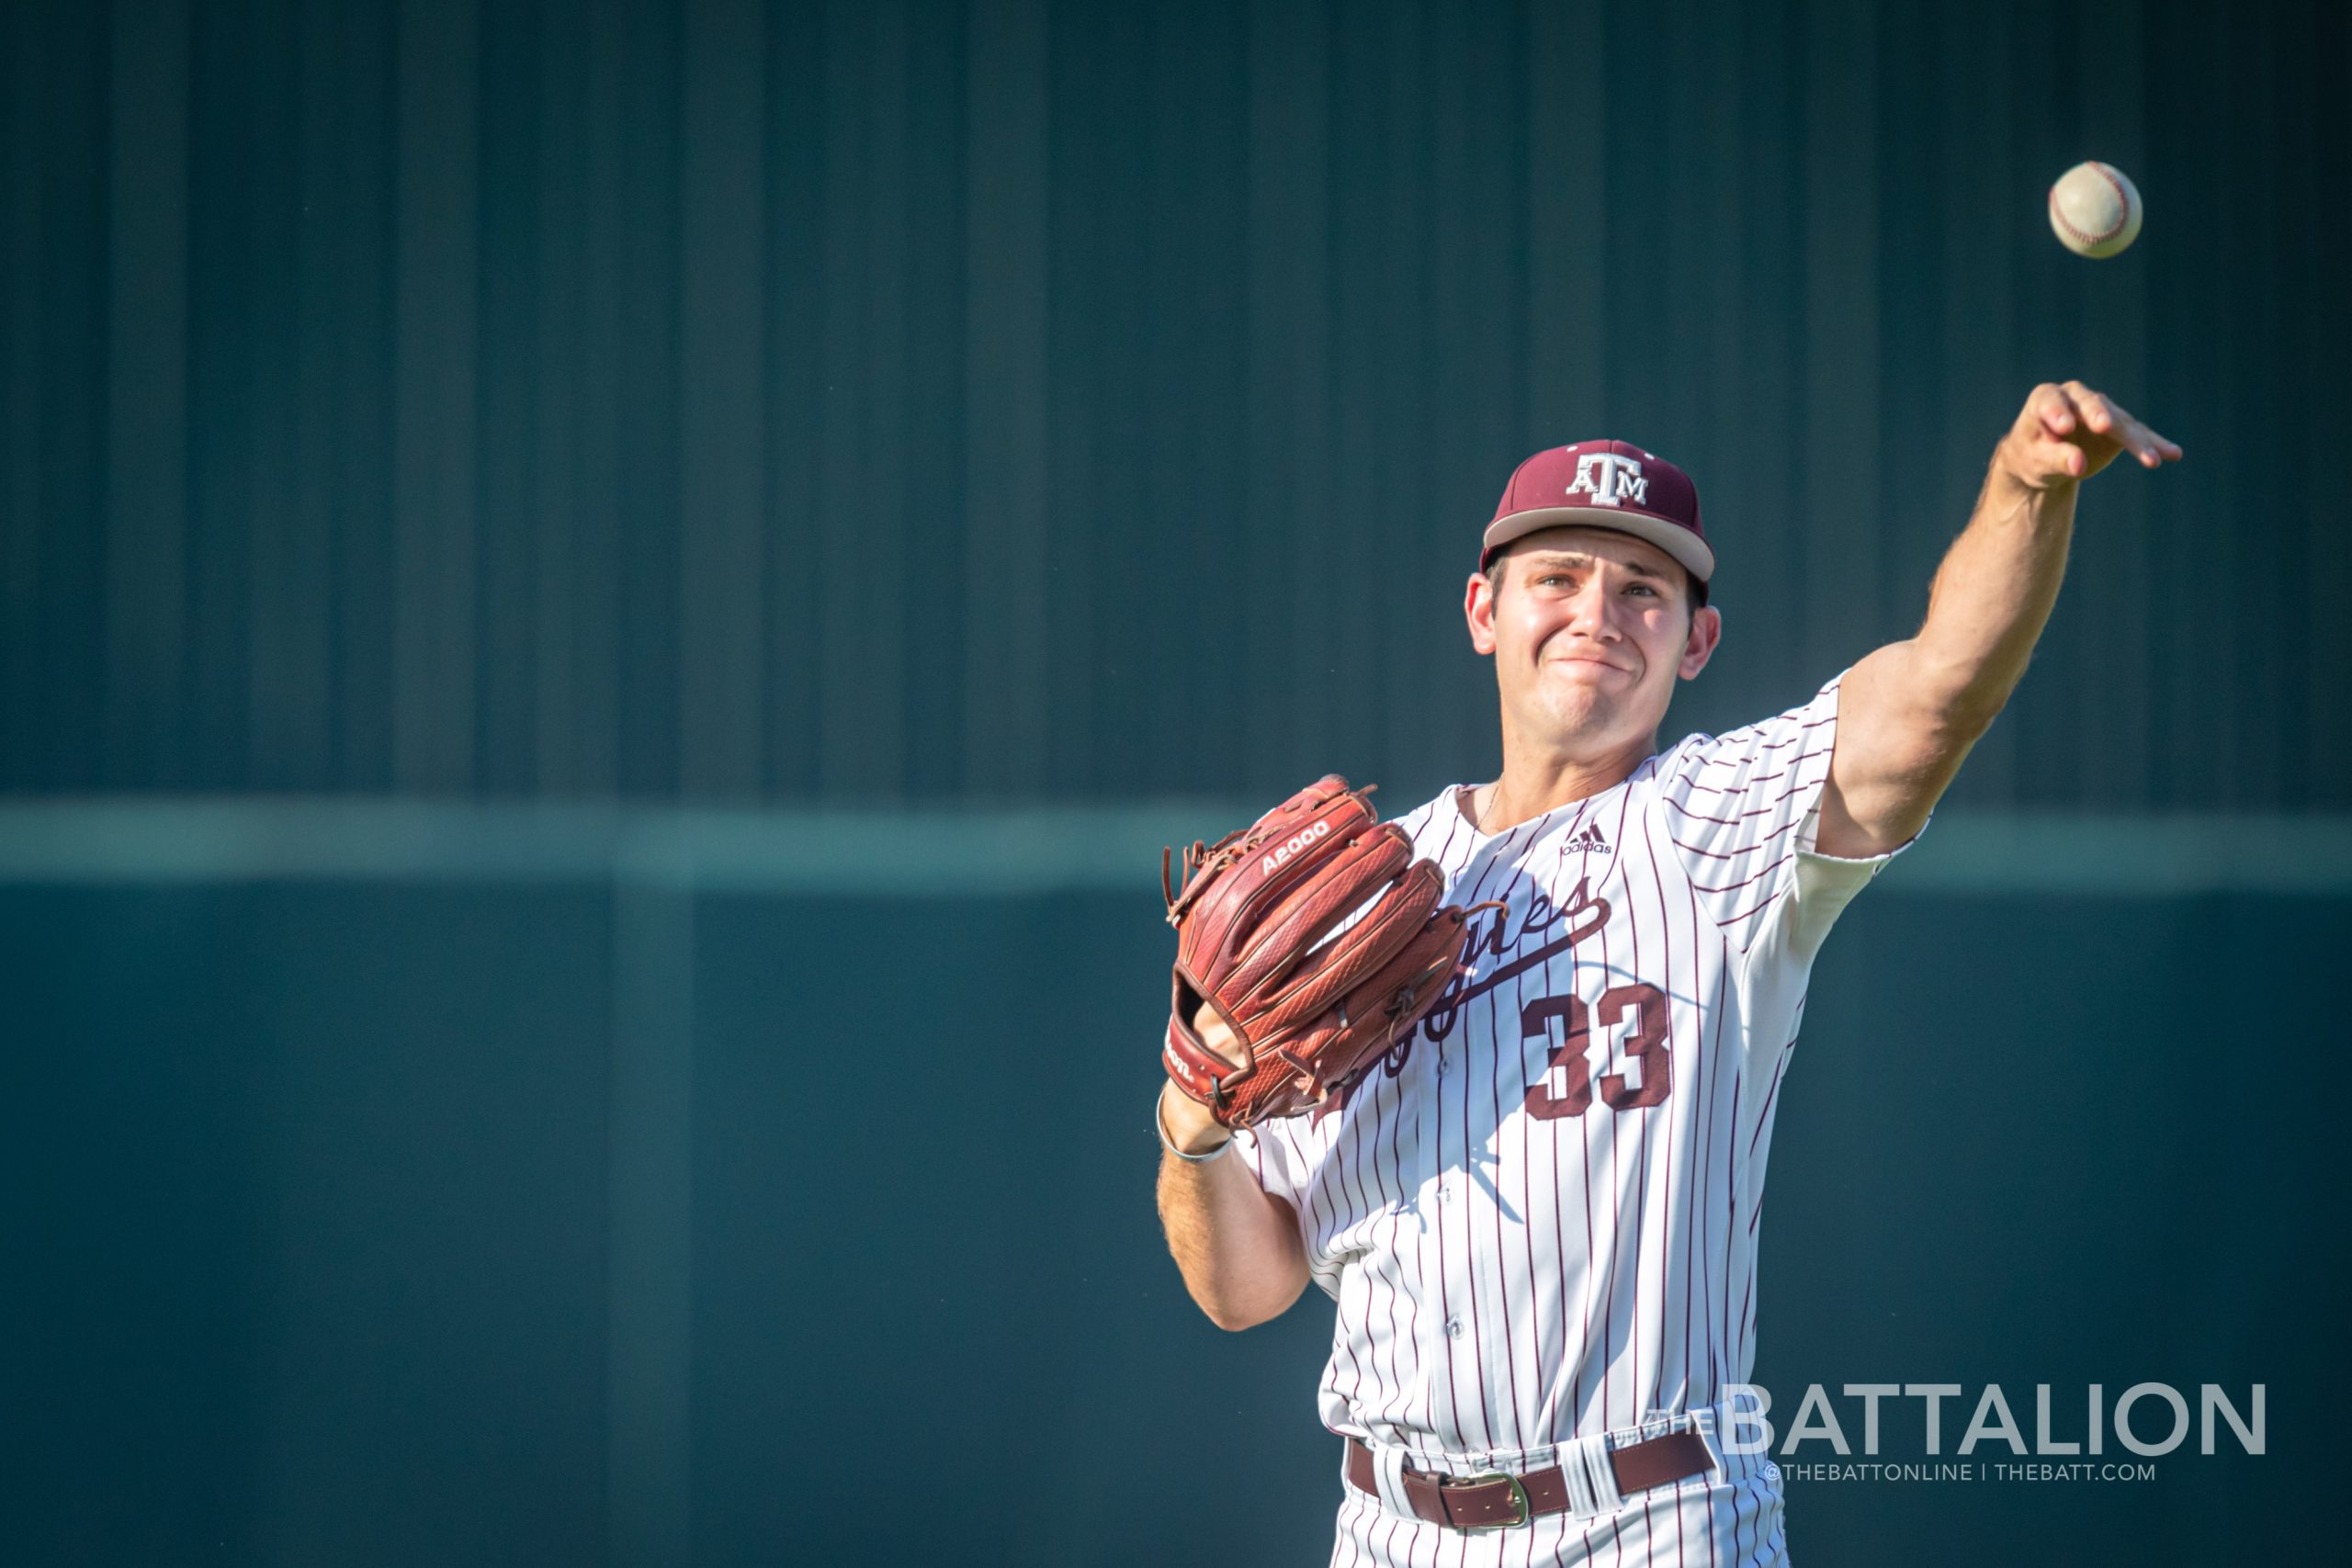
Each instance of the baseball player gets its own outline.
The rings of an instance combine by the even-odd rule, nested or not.
[[[1451,787],[1400,820],[1416,856],[1434,862],[1467,938],[1442,994],[1376,1060],[1310,1110],[1238,1129],[1220,1090],[1179,1069],[1160,1096],[1160,1209],[1169,1243],[1194,1301],[1221,1326],[1238,1331],[1283,1313],[1312,1280],[1338,1303],[1319,1415],[1345,1447],[1334,1565],[1783,1561],[1781,1478],[1767,1456],[1728,1442],[1730,1391],[1749,1380],[1755,1349],[1759,1209],[1770,1134],[1815,954],[1848,901],[1922,830],[1945,787],[2014,689],[2059,592],[2080,483],[2124,453],[2154,469],[2182,451],[2087,386],[2040,386],[1997,447],[1972,518],[1941,563],[1919,633],[1870,653],[1790,711],[1722,736],[1657,740],[1678,682],[1697,678],[1717,650],[1723,618],[1706,601],[1715,564],[1691,480],[1673,465],[1627,442],[1594,440],[1537,453],[1512,473],[1464,593],[1469,639],[1496,667],[1504,764],[1493,782]],[[1180,964],[1178,1037],[1189,1023],[1222,1066],[1250,1059],[1238,1014],[1210,994],[1188,999]]]

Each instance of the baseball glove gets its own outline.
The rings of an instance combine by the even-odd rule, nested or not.
[[[1445,877],[1433,862],[1414,859],[1409,836],[1396,823],[1378,823],[1369,795],[1329,774],[1239,831],[1185,851],[1182,889],[1170,881],[1172,851],[1163,854],[1163,892],[1179,940],[1164,1064],[1175,1085],[1230,1128],[1303,1112],[1351,1083],[1412,1029],[1441,996],[1459,963],[1466,940],[1465,909],[1440,904]],[[1240,1066],[1207,1047],[1194,1026],[1204,1004],[1232,1031]]]

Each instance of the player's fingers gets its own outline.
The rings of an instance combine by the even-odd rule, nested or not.
[[[2073,405],[2085,428],[2103,435],[2119,436],[2120,427],[2130,418],[2110,400],[2076,379],[2064,383],[2063,389]]]
[[[2183,454],[2178,445],[2165,438],[2140,421],[2127,417],[2128,426],[2127,446],[2135,455],[2143,467],[2152,468],[2159,467],[2165,462],[2179,460]]]
[[[2036,389],[2030,404],[2030,409],[2043,429],[2052,435],[2063,436],[2075,430],[2077,417],[2075,406],[2064,389],[2054,386],[2045,386]]]
[[[2020,470],[2028,479],[2037,481],[2063,477],[2081,478],[2086,470],[2088,457],[2081,447],[2068,441],[2045,437],[2028,444],[2023,451]]]
[[[2181,455],[2178,446],[2163,437],[2111,400],[2101,397],[2099,400],[2109,418],[2109,434],[2144,467],[2153,468],[2168,460],[2177,460]]]

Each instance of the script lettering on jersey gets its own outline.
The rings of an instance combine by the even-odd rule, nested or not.
[[[1579,881],[1566,905],[1556,905],[1541,890],[1529,898],[1513,931],[1510,909],[1498,909],[1491,919],[1470,916],[1470,937],[1462,948],[1462,964],[1419,1026],[1360,1069],[1354,1077],[1332,1090],[1315,1110],[1314,1122],[1345,1107],[1357,1084],[1370,1076],[1374,1066],[1393,1079],[1413,1055],[1413,1041],[1426,1034],[1432,1043],[1444,1039],[1461,1015],[1463,1004],[1569,949],[1609,923],[1609,900],[1593,892],[1590,877]],[[1481,958],[1498,958],[1529,939],[1564,924],[1569,928],[1541,946],[1473,978]]]
[[[1514,930],[1510,930],[1510,910],[1500,910],[1490,919],[1473,919],[1464,957],[1464,967],[1423,1021],[1422,1033],[1434,1043],[1452,1031],[1464,1004],[1546,961],[1601,930],[1608,922],[1611,908],[1607,899],[1592,893],[1589,878],[1580,880],[1566,904],[1555,907],[1546,894],[1539,890],[1532,896]],[[1537,935],[1565,925],[1562,934],[1486,972],[1476,973],[1482,959],[1497,958]]]
[[[1390,1079],[1399,1076],[1408,1063],[1415,1039],[1424,1032],[1434,1043],[1451,1031],[1464,1003],[1566,950],[1607,925],[1611,907],[1605,898],[1590,893],[1589,879],[1580,880],[1567,905],[1556,908],[1544,892],[1534,892],[1512,931],[1510,909],[1498,910],[1490,919],[1472,916],[1462,965],[1418,1031],[1409,1032],[1317,1105],[1310,1120],[1317,1122],[1344,1108],[1355,1086],[1376,1066]],[[1566,923],[1566,931],[1484,975],[1469,977],[1482,957],[1496,958],[1531,938]]]

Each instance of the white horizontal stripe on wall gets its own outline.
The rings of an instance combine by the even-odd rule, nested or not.
[[[479,884],[619,880],[727,891],[960,897],[1152,887],[1162,848],[1212,837],[1248,819],[1249,810],[1209,803],[1172,803],[1125,807],[901,813],[501,805],[297,798],[257,800],[24,802],[0,807],[0,885],[177,883],[268,880],[370,880]],[[2160,896],[2223,891],[2352,894],[2352,817],[2202,814],[2128,817],[1947,810],[1875,886],[1887,892],[2071,892]]]

